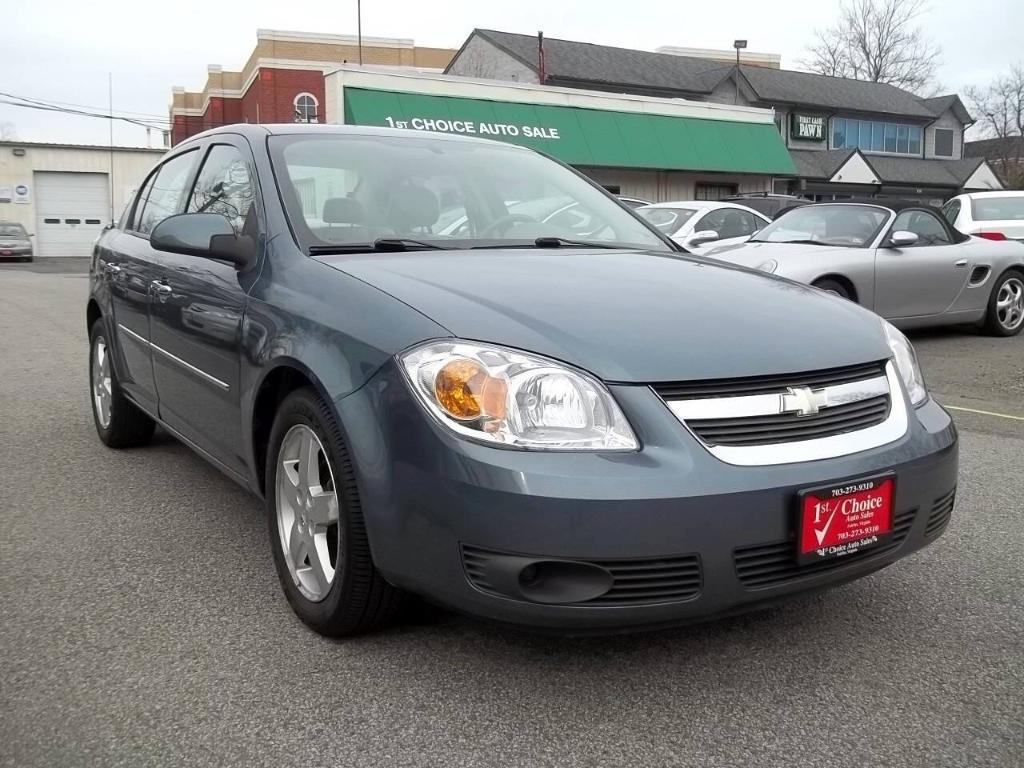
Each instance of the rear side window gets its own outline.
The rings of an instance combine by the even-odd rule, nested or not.
[[[1024,196],[1015,197],[985,197],[972,199],[973,220],[978,221],[1024,220]]]
[[[149,235],[154,227],[166,218],[181,211],[188,183],[197,155],[195,150],[172,158],[164,163],[152,179],[141,213],[137,218],[135,228],[140,234]]]
[[[232,145],[217,144],[211,148],[199,174],[187,210],[191,213],[214,213],[222,216],[229,221],[237,234],[241,234],[254,200],[254,190],[249,167],[242,153]]]

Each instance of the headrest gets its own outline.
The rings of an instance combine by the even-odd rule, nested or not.
[[[400,226],[415,227],[432,226],[437,220],[440,213],[440,206],[437,196],[427,188],[422,186],[404,184],[393,189],[390,196],[389,223]]]
[[[364,218],[363,207],[359,201],[351,198],[336,197],[327,199],[324,204],[322,218],[325,223],[332,224],[364,224]]]

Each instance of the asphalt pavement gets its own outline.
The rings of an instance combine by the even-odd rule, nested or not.
[[[437,610],[378,635],[343,641],[322,640],[294,619],[277,585],[260,503],[175,441],[162,434],[147,448],[117,452],[102,447],[95,435],[87,399],[86,278],[52,269],[0,269],[0,636],[0,764],[8,766],[159,765],[336,766],[1021,766],[1024,753],[1024,419],[1024,373],[1024,337],[990,340],[966,329],[913,334],[930,385],[955,411],[961,431],[961,480],[956,511],[946,535],[921,552],[858,582],[765,611],[707,625],[621,637],[570,639],[511,632]]]

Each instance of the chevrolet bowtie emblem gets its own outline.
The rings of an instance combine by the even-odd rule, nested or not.
[[[805,416],[817,414],[821,408],[828,404],[823,390],[813,390],[807,387],[787,387],[787,393],[780,396],[780,413],[795,413],[801,416]]]

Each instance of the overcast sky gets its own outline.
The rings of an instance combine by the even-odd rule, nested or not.
[[[112,73],[114,110],[139,113],[140,119],[166,121],[172,85],[200,91],[205,82],[207,63],[221,64],[227,69],[240,69],[254,46],[256,28],[355,34],[356,0],[249,0],[237,4],[183,0],[173,3],[60,0],[11,0],[0,28],[0,92],[106,110],[108,99],[108,73]],[[647,0],[641,4],[606,0],[518,0],[514,3],[473,0],[363,0],[363,34],[373,36],[413,38],[419,45],[458,48],[474,26],[532,34],[541,29],[547,36],[651,50],[661,45],[730,49],[733,38],[748,38],[751,51],[781,53],[784,67],[796,68],[816,29],[828,26],[837,14],[838,0]],[[945,93],[988,81],[1024,57],[1020,36],[1024,26],[1024,0],[934,0],[921,25],[944,52],[939,78]],[[107,121],[0,105],[0,124],[12,123],[19,140],[105,144],[109,140]],[[143,128],[115,122],[115,142],[143,146],[147,138]]]

